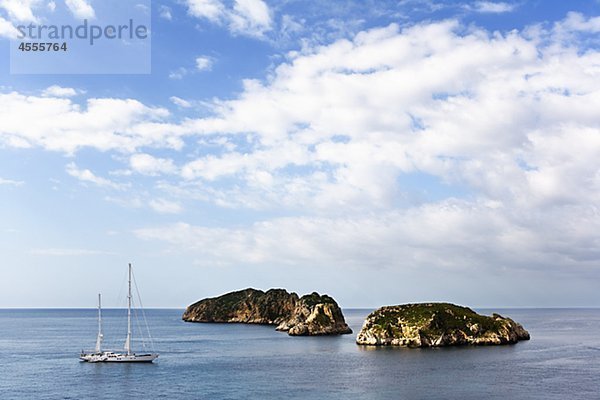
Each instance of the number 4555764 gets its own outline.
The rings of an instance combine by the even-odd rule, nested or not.
[[[25,42],[21,42],[18,49],[25,52],[33,51],[34,52],[42,52],[46,51],[48,52],[52,51],[56,52],[61,51],[67,51],[67,42],[60,43],[56,43],[48,42],[50,43]]]

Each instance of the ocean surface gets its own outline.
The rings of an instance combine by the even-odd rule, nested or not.
[[[510,309],[476,310],[485,313],[498,312],[522,323],[532,336],[532,340],[509,346],[429,349],[375,348],[358,346],[353,342],[364,318],[371,310],[344,309],[345,317],[355,334],[335,337],[290,337],[267,326],[232,324],[194,324],[181,322],[182,310],[146,310],[154,345],[161,357],[153,364],[91,364],[79,362],[78,355],[82,348],[93,348],[97,330],[96,311],[92,309],[0,310],[0,399],[283,399],[595,399],[600,399],[600,309]],[[108,348],[122,348],[126,330],[126,310],[104,310],[105,343]],[[140,341],[133,344],[141,349]]]

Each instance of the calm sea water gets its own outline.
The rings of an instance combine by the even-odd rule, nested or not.
[[[146,310],[156,349],[161,355],[156,364],[96,364],[80,363],[77,357],[80,349],[93,347],[96,333],[96,310],[0,310],[0,399],[115,399],[132,398],[161,399],[520,399],[600,399],[600,309],[513,309],[509,310],[478,310],[488,314],[495,311],[521,322],[532,333],[532,340],[511,346],[431,349],[367,348],[355,345],[354,338],[369,310],[345,310],[346,319],[356,334],[336,337],[291,337],[275,331],[273,327],[232,324],[191,324],[180,321],[182,310]],[[104,310],[106,346],[122,347],[126,322],[124,310]]]

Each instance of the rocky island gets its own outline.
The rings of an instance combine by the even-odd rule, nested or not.
[[[187,307],[182,317],[183,321],[194,322],[238,323],[276,325],[276,330],[288,332],[291,336],[324,335],[349,334],[353,332],[346,323],[340,308],[333,298],[326,295],[320,295],[316,292],[300,297],[295,293],[289,293],[283,289],[271,289],[265,292],[251,288],[229,293],[218,297],[203,299]]]
[[[420,347],[437,347],[463,345],[496,345],[516,343],[520,340],[530,340],[530,335],[522,326],[509,318],[505,318],[497,314],[486,316],[478,314],[469,308],[446,303],[424,303],[381,307],[367,317],[363,326],[355,341],[362,345]]]

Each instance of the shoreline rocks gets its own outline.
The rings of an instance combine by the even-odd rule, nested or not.
[[[222,323],[242,323],[276,325],[276,330],[286,332],[292,336],[327,335],[348,334],[352,332],[346,323],[342,312],[334,299],[326,295],[320,295],[316,292],[300,297],[295,293],[289,293],[283,289],[271,289],[266,292],[250,288],[244,290],[228,293],[218,297],[201,300],[187,307],[182,317],[185,322]]]
[[[493,345],[512,344],[522,340],[530,340],[530,335],[521,325],[511,319],[495,314],[488,316],[478,314],[469,308],[447,303],[420,303],[381,307],[367,317],[356,340],[356,344],[380,346],[425,347],[439,347],[463,345]]]

